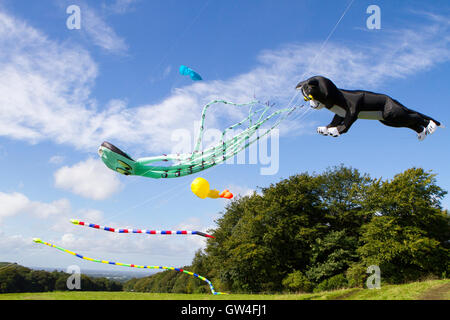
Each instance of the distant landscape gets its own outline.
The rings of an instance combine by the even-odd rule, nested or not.
[[[134,278],[142,278],[158,272],[153,270],[146,270],[145,274],[141,272],[137,271],[131,271],[103,270],[87,269],[83,269],[82,273],[89,277],[98,278],[106,278],[112,280],[117,281],[122,283]],[[58,271],[62,272],[66,272],[66,269],[62,268],[51,268],[35,267],[31,266],[30,269],[37,270],[41,270],[49,272]]]

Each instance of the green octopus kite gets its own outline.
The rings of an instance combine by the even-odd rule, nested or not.
[[[271,106],[267,103],[263,107],[253,111],[254,106],[261,105],[258,101],[254,101],[244,104],[237,104],[221,100],[215,100],[204,106],[202,113],[200,128],[195,147],[192,153],[180,154],[173,154],[151,157],[142,158],[135,160],[127,154],[115,146],[108,142],[103,142],[98,151],[101,158],[107,167],[124,175],[135,175],[158,179],[159,178],[172,178],[185,176],[199,172],[224,162],[229,158],[232,157],[262,137],[270,133],[279,123],[293,112],[297,108],[296,106],[278,110],[268,115],[267,114]],[[204,129],[204,125],[207,109],[211,106],[218,103],[236,106],[250,106],[248,117],[224,130],[219,144],[204,150],[200,150]],[[276,116],[279,116],[272,126],[266,130],[263,134],[254,136],[258,129],[265,123]],[[239,126],[243,125],[247,120],[249,124],[247,128],[241,132],[230,138],[226,138],[227,132]],[[169,161],[177,162],[177,164],[166,166],[155,166],[153,163]],[[258,119],[253,123],[253,118],[259,115]]]

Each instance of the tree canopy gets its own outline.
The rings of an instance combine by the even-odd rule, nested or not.
[[[189,269],[208,277],[220,291],[241,292],[269,292],[322,290],[351,286],[363,286],[367,277],[366,270],[371,265],[379,265],[383,283],[400,283],[430,276],[439,277],[449,277],[450,229],[448,212],[441,207],[441,200],[448,193],[436,184],[436,175],[419,168],[411,168],[389,180],[376,179],[355,169],[340,165],[319,174],[301,173],[282,180],[248,196],[237,198],[229,204],[216,222],[216,228],[209,231],[216,239],[209,239],[205,249],[197,252]],[[135,280],[132,286],[134,290],[173,292],[207,292],[207,288],[199,281],[178,275],[164,276],[159,274],[151,276],[152,280]]]

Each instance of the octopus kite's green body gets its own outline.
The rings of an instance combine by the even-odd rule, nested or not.
[[[98,152],[102,160],[108,168],[125,175],[135,175],[158,179],[159,178],[171,178],[185,176],[199,172],[224,162],[246,148],[251,144],[269,133],[287,116],[297,108],[295,107],[278,110],[268,115],[265,115],[270,108],[268,104],[253,112],[253,107],[261,103],[255,101],[245,104],[237,104],[221,100],[214,100],[206,105],[203,109],[199,133],[194,151],[186,154],[173,154],[151,157],[142,158],[135,160],[127,154],[108,142],[104,142],[100,147]],[[211,106],[219,103],[237,106],[250,106],[249,116],[240,122],[229,127],[222,132],[222,137],[219,144],[204,150],[200,150],[204,129],[204,123],[207,109]],[[273,125],[261,134],[254,136],[258,129],[266,122],[278,115],[282,114]],[[240,133],[230,138],[226,138],[227,131],[242,125],[248,121],[248,127]],[[173,161],[178,163],[174,165],[164,166],[155,166],[154,163],[162,162]],[[254,117],[258,117],[257,121],[253,122]]]

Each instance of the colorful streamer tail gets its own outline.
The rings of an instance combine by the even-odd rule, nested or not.
[[[118,233],[136,233],[140,234],[159,235],[197,235],[209,238],[215,238],[208,234],[198,231],[179,230],[175,231],[165,230],[149,230],[145,229],[127,228],[114,228],[106,226],[102,226],[97,224],[89,223],[77,220],[78,219],[70,219],[71,223],[78,225],[106,231]]]
[[[55,245],[47,242],[45,242],[38,238],[34,238],[33,241],[36,243],[43,244],[75,256],[79,258],[93,262],[108,264],[113,265],[130,267],[134,268],[151,269],[172,270],[184,273],[189,275],[200,279],[206,282],[209,286],[212,294],[216,295],[227,294],[220,292],[216,292],[210,280],[202,276],[192,272],[183,269],[171,267],[161,266],[154,266],[130,264],[115,262],[97,259],[90,258]]]

